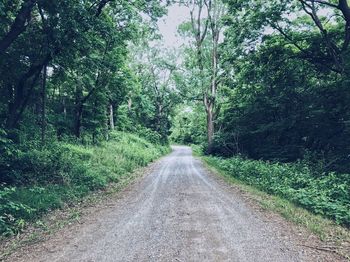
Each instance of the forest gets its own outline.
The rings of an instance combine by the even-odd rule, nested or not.
[[[347,0],[253,0],[188,0],[174,1],[138,0],[62,0],[58,1],[36,0],[0,0],[0,232],[4,237],[20,232],[27,224],[51,210],[81,199],[92,191],[104,188],[110,183],[117,183],[130,172],[170,152],[170,144],[190,144],[210,163],[244,182],[270,194],[278,195],[314,213],[328,218],[346,227],[350,225],[350,4]],[[175,49],[164,46],[157,22],[167,16],[168,8],[175,5],[188,10],[188,19],[178,26],[177,33],[184,43]]]

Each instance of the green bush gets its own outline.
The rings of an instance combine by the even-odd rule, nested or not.
[[[2,170],[6,175],[6,183],[13,186],[0,186],[0,234],[8,235],[22,229],[27,222],[38,218],[43,214],[53,209],[60,208],[66,203],[70,203],[87,195],[90,191],[104,188],[111,182],[117,182],[137,168],[146,165],[169,151],[169,147],[151,143],[135,135],[121,132],[113,132],[109,141],[97,146],[85,146],[78,144],[61,143],[57,142],[44,146],[33,144],[15,150],[13,154],[4,161]]]
[[[211,164],[221,169],[236,178],[248,184],[256,187],[268,193],[277,195],[287,199],[313,212],[335,220],[337,223],[350,226],[350,178],[349,174],[343,174],[329,173],[316,176],[307,166],[296,164],[286,164],[274,163],[244,159],[240,157],[225,159],[214,157],[206,157],[207,161]]]
[[[0,190],[0,232],[4,235],[8,235],[13,233],[15,228],[18,229],[23,228],[25,224],[25,220],[21,217],[17,215],[21,213],[23,217],[31,214],[34,210],[30,207],[18,201],[12,200],[14,192],[16,194],[16,187],[2,187]]]

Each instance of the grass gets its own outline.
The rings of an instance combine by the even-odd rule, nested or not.
[[[20,152],[14,162],[22,164],[18,166],[12,165],[13,176],[20,176],[23,182],[14,186],[0,186],[0,233],[4,238],[20,232],[30,223],[39,220],[45,214],[53,210],[72,205],[87,196],[94,191],[107,188],[110,183],[119,184],[127,183],[133,171],[138,168],[144,166],[170,151],[169,147],[151,143],[135,135],[115,131],[111,136],[110,141],[98,146],[86,146],[75,144],[62,143],[51,145],[41,149],[28,150],[28,152]]]
[[[265,192],[288,200],[299,206],[304,208],[318,215],[332,219],[337,223],[349,227],[350,225],[350,180],[349,175],[332,173],[324,174],[319,174],[314,172],[304,165],[298,164],[287,164],[275,163],[246,159],[239,157],[224,159],[216,157],[210,157],[206,159],[210,164],[218,167],[237,179],[257,188]]]
[[[66,205],[64,209],[56,209],[37,220],[32,222],[28,228],[22,233],[20,235],[9,238],[3,239],[2,246],[0,246],[0,262],[17,250],[22,248],[45,240],[47,236],[56,232],[67,226],[81,221],[82,217],[86,215],[86,213],[94,212],[95,207],[102,206],[110,201],[110,199],[114,199],[114,196],[127,186],[138,177],[142,176],[145,172],[145,167],[139,167],[131,173],[122,177],[118,182],[108,184],[108,186],[102,190],[91,192],[73,205]],[[93,208],[90,210],[86,208]]]
[[[244,192],[248,193],[249,197],[262,208],[279,214],[287,220],[305,228],[319,237],[322,241],[333,244],[336,249],[336,252],[349,260],[350,260],[349,252],[350,248],[350,233],[349,229],[336,223],[335,221],[319,214],[314,213],[281,196],[275,195],[265,192],[256,186],[248,184],[247,182],[238,178],[233,174],[221,165],[217,158],[213,162],[213,157],[207,156],[203,156],[198,148],[194,147],[194,152],[196,156],[201,158],[205,163],[208,169],[214,173],[224,178],[225,181],[236,186]]]

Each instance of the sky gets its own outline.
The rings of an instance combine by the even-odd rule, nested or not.
[[[177,31],[177,27],[182,23],[186,21],[190,20],[190,15],[188,7],[173,5],[168,8],[168,14],[159,20],[158,24],[161,35],[163,36],[163,40],[165,47],[170,48],[177,48],[186,42],[182,38],[182,37],[178,35]]]
[[[164,47],[169,48],[178,48],[186,42],[182,37],[178,35],[177,31],[177,27],[182,23],[190,20],[190,11],[188,7],[177,5],[175,4],[168,7],[168,14],[166,15],[158,21],[158,26],[161,34],[163,38]],[[329,16],[329,10],[326,8],[322,10],[320,12],[321,15]],[[271,33],[270,31],[267,33]]]

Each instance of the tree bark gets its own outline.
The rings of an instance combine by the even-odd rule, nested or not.
[[[128,102],[128,108],[129,114],[131,112],[132,108],[132,99],[133,98],[129,97]]]
[[[111,103],[109,106],[109,124],[110,130],[114,130],[115,129],[114,118],[114,113],[113,106]]]
[[[8,107],[8,113],[5,125],[5,129],[9,130],[17,128],[18,124],[19,121],[25,109],[38,79],[41,71],[37,71],[34,76],[28,77],[22,81],[22,79],[16,87],[13,101],[10,101]],[[24,89],[28,89],[26,93],[24,93]]]
[[[9,31],[0,41],[0,55],[4,53],[11,44],[17,39],[20,34],[24,32],[30,20],[32,10],[37,1],[38,0],[26,0],[22,5],[22,6],[13,23]]]
[[[82,118],[83,108],[83,104],[79,103],[79,104],[76,109],[75,116],[75,122],[74,131],[75,137],[79,139],[81,136],[81,126]]]
[[[163,107],[161,103],[159,102],[158,101],[157,108],[157,115],[156,124],[156,128],[158,132],[161,132],[162,114],[163,116]]]
[[[41,114],[42,112],[41,119],[41,140],[43,144],[45,142],[46,124],[46,88],[47,70],[47,66],[45,65],[43,69],[42,78],[42,103]]]
[[[214,118],[213,105],[211,104],[206,107],[207,123],[207,143],[208,141],[207,153],[211,153],[213,148],[214,130]]]
[[[211,65],[210,86],[204,96],[204,104],[206,109],[207,119],[207,125],[208,153],[212,152],[213,143],[215,132],[215,120],[218,112],[216,110],[216,101],[218,86],[218,77],[219,61],[218,48],[220,32],[221,28],[219,24],[219,20],[224,11],[224,6],[220,6],[218,2],[214,0],[204,0],[204,2],[207,7],[208,15],[208,19],[211,32],[211,43],[212,47],[211,54]]]

